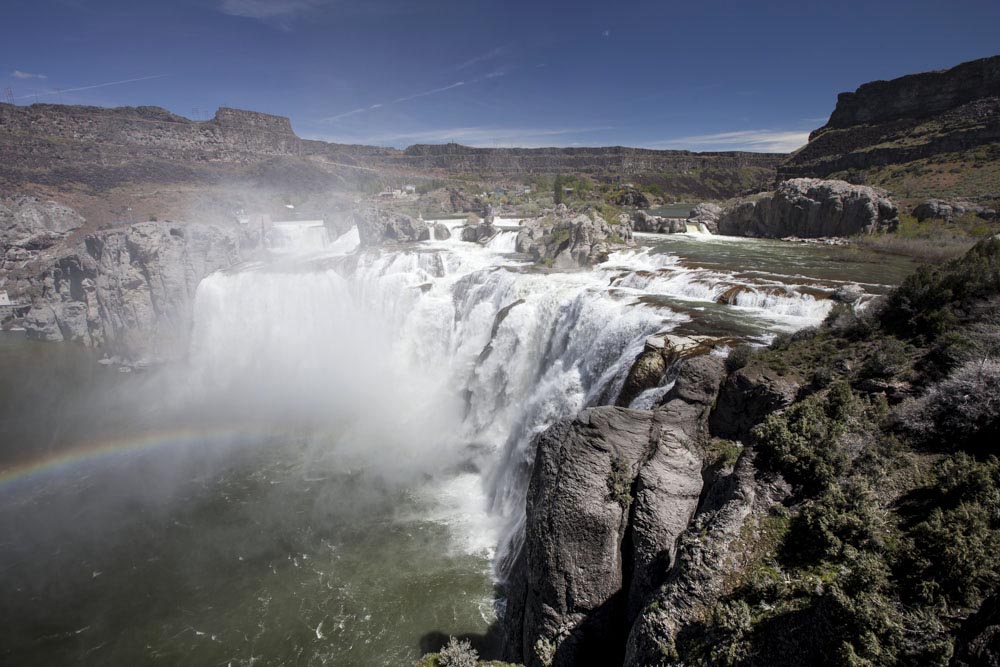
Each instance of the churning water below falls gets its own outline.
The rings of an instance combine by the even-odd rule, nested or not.
[[[358,250],[356,229],[330,243],[323,232],[286,230],[271,261],[247,264],[205,278],[198,290],[187,363],[148,372],[123,374],[98,366],[84,350],[0,336],[0,364],[5,376],[0,419],[0,663],[15,665],[407,665],[451,634],[488,634],[497,606],[493,587],[517,547],[534,435],[588,405],[613,402],[631,363],[649,335],[665,331],[766,341],[774,332],[817,324],[833,305],[827,296],[846,280],[875,293],[898,281],[908,269],[849,249],[693,235],[647,236],[589,272],[557,273],[537,269],[513,253],[516,230],[503,231],[485,247],[456,240],[424,242],[406,249]],[[640,394],[634,406],[651,407],[667,388]]]

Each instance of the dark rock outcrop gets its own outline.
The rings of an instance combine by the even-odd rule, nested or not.
[[[669,218],[651,215],[644,211],[637,211],[632,219],[632,223],[634,231],[649,233],[662,233],[666,234],[675,233],[682,233],[687,231],[687,223],[684,219],[678,218]]]
[[[632,624],[623,664],[627,667],[654,667],[679,664],[675,641],[683,631],[701,620],[701,614],[728,591],[728,582],[733,573],[740,571],[744,555],[740,543],[742,536],[757,529],[761,520],[789,494],[790,488],[779,478],[759,475],[755,468],[753,450],[745,450],[731,469],[723,470],[708,478],[697,513],[678,541],[675,565],[661,586],[647,597],[645,604]]]
[[[443,222],[436,222],[433,227],[434,240],[447,240],[451,238],[451,233],[448,227]]]
[[[996,593],[985,600],[978,611],[969,617],[963,624],[958,634],[955,653],[952,662],[953,667],[1000,667],[1000,593]]]
[[[558,268],[570,269],[591,266],[606,260],[612,247],[616,245],[627,245],[633,243],[633,232],[631,223],[626,218],[610,223],[592,212],[573,215],[561,204],[553,214],[527,222],[518,234],[516,241],[516,251],[530,255],[534,261]]]
[[[619,206],[625,206],[639,208],[649,208],[649,203],[648,198],[640,191],[633,187],[625,187],[615,194],[614,199],[614,203]]]
[[[662,584],[673,565],[677,541],[697,509],[702,488],[702,462],[696,444],[704,430],[706,418],[723,372],[720,359],[705,355],[686,363],[661,409],[651,412],[608,407],[587,409],[575,419],[557,423],[540,436],[528,495],[525,542],[509,585],[505,632],[507,658],[532,666],[621,664],[624,655],[625,639],[648,594]]]
[[[471,224],[462,228],[461,237],[462,241],[475,243],[479,243],[487,241],[493,237],[497,232],[496,227],[490,222],[483,221],[476,224]]]
[[[361,245],[366,246],[376,246],[385,243],[405,243],[430,240],[430,230],[424,221],[405,214],[372,209],[354,212],[352,221],[357,224]]]
[[[871,187],[852,185],[844,181],[812,179],[794,179],[780,183],[774,192],[743,201],[723,211],[718,221],[718,232],[723,235],[780,238],[792,236],[803,238],[845,236],[891,229],[898,225],[898,213],[896,207],[883,191]]]
[[[718,401],[710,416],[709,423],[712,434],[723,438],[746,441],[750,441],[750,430],[769,414],[788,406],[796,397],[799,387],[795,382],[780,375],[769,369],[749,366],[729,374],[720,387]]]
[[[37,285],[39,291],[26,318],[25,329],[29,337],[49,341],[72,341],[99,348],[130,363],[147,364],[179,357],[186,351],[196,289],[200,281],[210,273],[233,265],[241,259],[240,242],[237,230],[212,225],[163,222],[145,222],[118,229],[98,232],[87,236],[82,242],[59,250],[39,273]]]

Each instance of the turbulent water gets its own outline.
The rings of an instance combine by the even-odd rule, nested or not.
[[[517,221],[510,226],[482,247],[452,238],[402,249],[358,250],[356,229],[331,242],[319,228],[290,226],[271,237],[274,258],[208,276],[198,290],[188,363],[146,374],[121,374],[85,359],[4,337],[0,354],[5,370],[37,378],[4,412],[0,469],[25,470],[1,482],[0,662],[12,664],[403,665],[452,634],[487,634],[494,617],[493,583],[502,577],[518,544],[533,437],[553,422],[589,405],[612,402],[647,336],[663,331],[756,339],[819,322],[833,305],[827,297],[847,279],[875,294],[906,271],[841,248],[721,239],[700,234],[648,237],[591,271],[559,273],[537,269],[513,253]],[[665,392],[666,385],[637,397],[635,407],[650,407]],[[47,456],[56,464],[31,466]]]

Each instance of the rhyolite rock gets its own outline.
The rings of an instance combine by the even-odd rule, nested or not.
[[[192,320],[194,297],[198,284],[208,274],[231,266],[241,260],[240,240],[237,229],[196,223],[144,222],[116,229],[100,231],[86,236],[82,241],[58,250],[41,270],[36,280],[38,293],[25,320],[26,334],[32,338],[49,341],[72,341],[103,349],[107,353],[136,364],[155,363],[184,356]]]
[[[640,191],[633,187],[625,187],[615,194],[614,203],[620,206],[626,206],[640,208],[649,208],[649,203],[648,198]]]
[[[445,224],[441,222],[436,222],[433,227],[433,232],[435,240],[447,240],[451,238],[451,232]]]
[[[632,219],[632,223],[634,231],[649,233],[662,233],[666,234],[675,233],[682,233],[687,231],[687,224],[686,220],[679,218],[670,218],[651,215],[645,211],[640,210],[635,212],[635,214]]]
[[[696,204],[690,212],[688,218],[688,222],[704,226],[707,231],[713,234],[718,234],[718,220],[722,213],[722,207],[717,204],[709,202]]]
[[[593,211],[573,214],[561,204],[552,214],[525,223],[517,236],[515,247],[517,251],[529,255],[534,261],[558,268],[570,269],[591,266],[606,260],[613,246],[633,244],[633,228],[627,218],[620,217],[611,224]]]
[[[739,202],[723,211],[718,219],[718,232],[723,235],[774,238],[794,237],[807,238],[870,234],[878,231],[894,229],[898,222],[898,209],[883,191],[872,187],[853,185],[844,181],[799,178],[782,182],[775,191]]]
[[[632,620],[637,617],[648,594],[657,589],[673,566],[677,541],[697,510],[703,486],[701,458],[696,447],[723,372],[721,359],[705,355],[686,362],[663,405],[653,412],[615,407],[590,408],[573,419],[556,423],[539,437],[527,502],[525,539],[508,584],[508,603],[504,623],[506,657],[531,667],[621,664]]]
[[[939,199],[929,199],[917,205],[913,210],[912,214],[917,220],[922,222],[929,219],[938,219],[948,221],[961,217],[966,214],[970,213],[985,220],[995,219],[997,214],[995,210],[982,205],[964,201],[947,201]]]
[[[352,215],[353,223],[357,225],[361,246],[375,246],[387,243],[407,243],[430,240],[430,229],[422,219],[417,219],[405,214],[383,210],[369,209],[355,211]]]

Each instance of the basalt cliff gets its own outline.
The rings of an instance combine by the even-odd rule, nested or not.
[[[960,64],[950,69],[909,75],[891,80],[866,83],[853,92],[842,92],[827,124],[811,133],[809,142],[778,168],[779,179],[798,177],[839,178],[888,187],[905,196],[939,196],[953,194],[958,196],[991,199],[998,195],[996,165],[1000,158],[1000,55]]]

